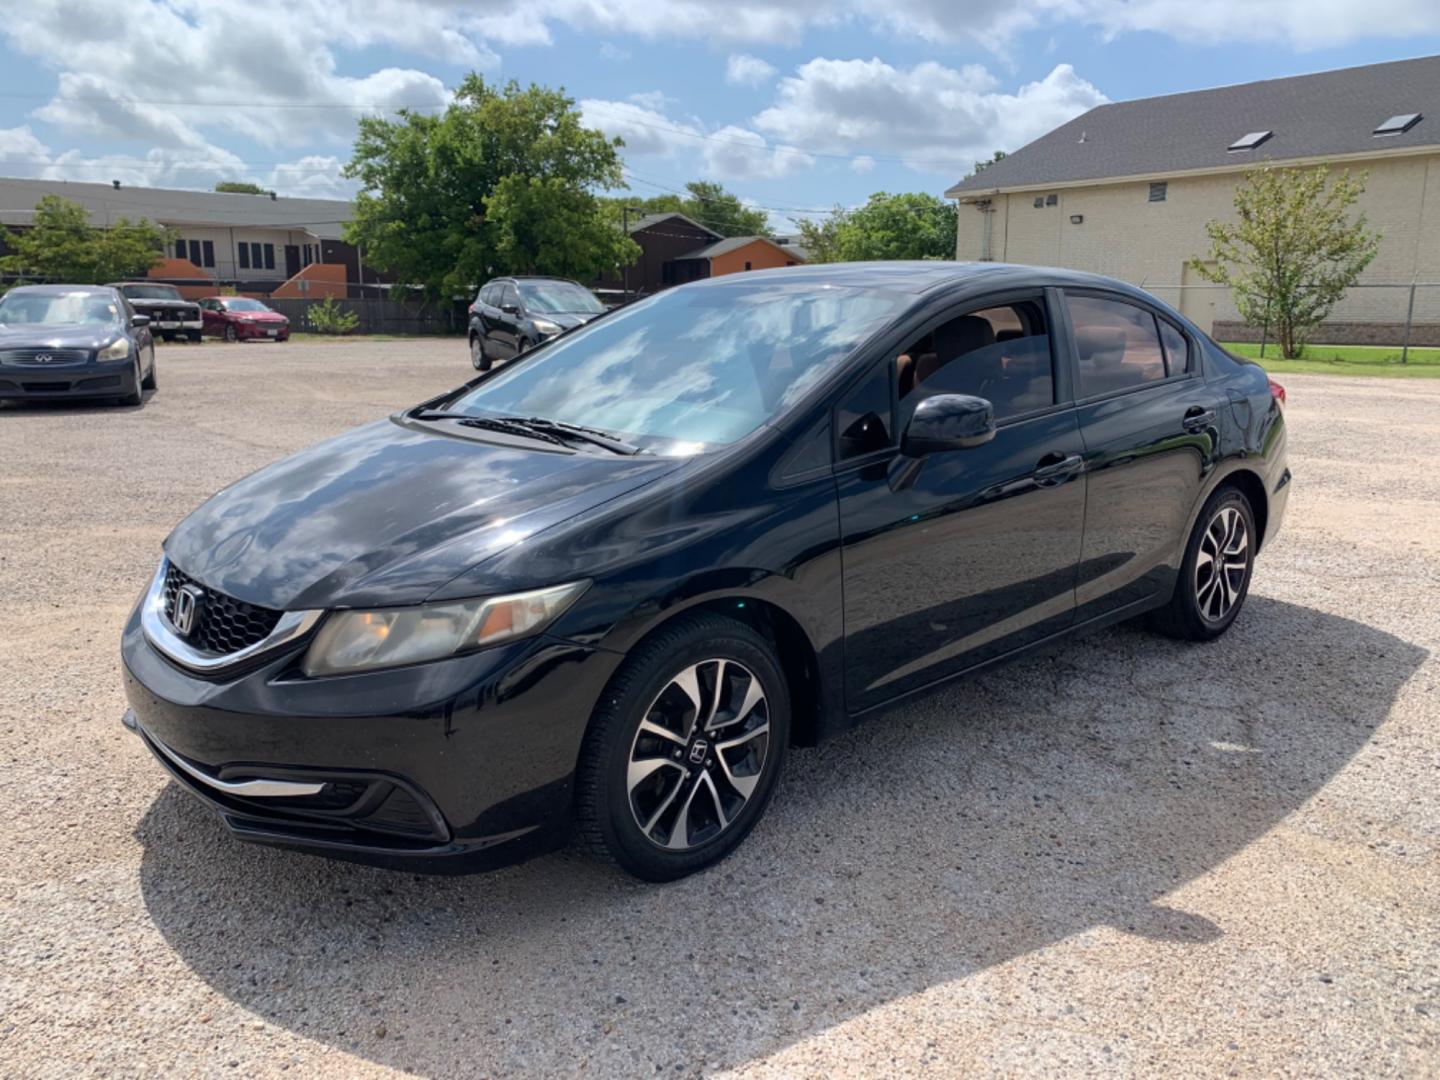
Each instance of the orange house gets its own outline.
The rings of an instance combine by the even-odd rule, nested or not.
[[[740,272],[797,265],[805,262],[794,249],[788,249],[762,236],[743,236],[723,239],[697,249],[675,259],[677,283]]]

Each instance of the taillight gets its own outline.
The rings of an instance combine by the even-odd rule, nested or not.
[[[1267,378],[1268,384],[1271,395],[1281,406],[1285,405],[1286,401],[1286,391],[1283,385],[1279,383],[1272,378]]]

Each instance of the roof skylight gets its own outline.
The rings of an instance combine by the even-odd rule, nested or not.
[[[1398,135],[1408,131],[1423,118],[1420,113],[1410,113],[1408,114],[1398,114],[1391,117],[1375,129],[1372,134],[1376,136]]]
[[[1273,135],[1273,131],[1265,130],[1247,133],[1228,146],[1227,151],[1232,152],[1250,150],[1255,148],[1266,141]]]

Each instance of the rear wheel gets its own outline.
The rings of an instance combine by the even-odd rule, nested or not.
[[[491,368],[491,362],[485,351],[483,337],[478,334],[471,334],[470,339],[470,353],[472,365],[476,370],[487,371]]]
[[[142,389],[147,390],[157,390],[158,382],[156,363],[152,350],[151,360],[148,373],[143,380],[141,384]]]
[[[577,779],[577,826],[584,845],[638,878],[653,881],[674,880],[714,864],[739,845],[760,818],[774,790],[789,739],[790,710],[788,690],[770,641],[749,626],[715,615],[685,616],[636,648],[609,684],[595,713],[583,747]]]
[[[1185,640],[1206,641],[1219,637],[1230,627],[1242,608],[1251,581],[1257,536],[1252,509],[1247,498],[1237,489],[1225,487],[1215,492],[1204,506],[1192,532],[1171,601],[1153,615],[1153,625],[1165,634]]]

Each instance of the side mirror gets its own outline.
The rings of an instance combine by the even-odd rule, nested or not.
[[[505,313],[514,315],[519,314],[520,309],[518,304],[512,302],[510,303],[502,303],[500,306],[500,310]]]
[[[909,457],[920,457],[928,454],[975,447],[990,441],[995,435],[994,410],[990,401],[973,396],[958,394],[937,394],[924,399],[917,406],[905,430],[902,441],[902,452]]]
[[[134,328],[142,328],[150,325],[151,321],[151,317],[141,314],[137,314],[131,317],[131,326]]]

